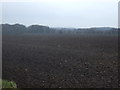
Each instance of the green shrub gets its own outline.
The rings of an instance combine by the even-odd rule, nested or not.
[[[17,88],[17,86],[15,82],[6,80],[2,80],[2,88]]]

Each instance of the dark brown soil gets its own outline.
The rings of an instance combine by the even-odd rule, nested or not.
[[[118,54],[118,48],[117,37],[115,36],[70,36],[58,35],[60,36],[52,35],[41,35],[35,36],[29,35],[27,36],[3,36],[3,51],[2,49],[3,63],[3,78],[5,79],[12,80],[16,82],[19,88],[72,88],[99,88],[106,87],[104,88],[110,87],[108,88],[118,87],[118,64],[117,66],[118,60],[117,62]]]

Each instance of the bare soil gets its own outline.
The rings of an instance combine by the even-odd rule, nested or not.
[[[3,36],[2,62],[3,72],[3,78],[6,79],[11,80],[16,82],[18,87],[21,88],[113,88],[118,87],[118,40],[116,36],[99,36],[76,36],[68,35],[70,36],[60,35],[25,35],[23,36]]]

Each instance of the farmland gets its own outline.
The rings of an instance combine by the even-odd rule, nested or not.
[[[97,35],[47,35],[21,35],[17,36],[13,35],[4,35],[3,38],[2,44],[3,46],[2,51],[3,79],[11,80],[15,82],[19,88],[86,88],[90,88],[94,87],[99,88],[105,87],[106,88],[118,87],[118,45],[118,41],[117,36],[101,35],[97,36]]]

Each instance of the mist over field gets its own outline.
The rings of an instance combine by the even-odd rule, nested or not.
[[[109,88],[118,87],[118,33],[118,29],[116,28],[107,27],[91,28],[52,28],[48,26],[36,25],[32,25],[27,27],[23,25],[19,24],[9,25],[11,24],[2,24],[3,39],[2,43],[3,47],[2,54],[3,58],[3,79],[11,80],[17,83],[17,87],[20,88],[93,88]]]
[[[119,75],[118,70],[119,66],[118,63],[119,57],[118,53],[119,43],[118,12],[118,0],[28,0],[12,0],[14,1],[8,0],[2,0],[0,3],[0,7],[2,7],[2,11],[0,15],[0,18],[2,22],[0,25],[2,33],[2,77],[4,85],[2,86],[6,87],[8,83],[10,86],[16,88],[76,88],[117,88],[120,86],[119,81]]]
[[[59,34],[74,35],[83,35],[81,34],[85,35],[84,34],[88,35],[86,34],[92,35],[90,34],[97,35],[101,34],[105,35],[103,34],[108,35],[106,34],[112,35],[116,35],[118,34],[118,30],[117,28],[109,27],[100,27],[84,28],[61,28],[63,27],[59,28],[55,28],[47,26],[39,25],[31,25],[27,27],[25,25],[19,24],[12,24],[14,25],[6,24],[1,24],[3,32],[2,30],[2,32],[3,36],[4,34],[7,35],[27,35],[32,34],[36,35],[43,34]]]

